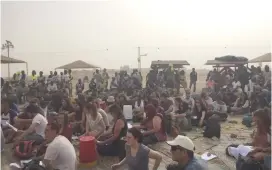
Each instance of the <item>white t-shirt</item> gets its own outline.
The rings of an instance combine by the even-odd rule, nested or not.
[[[239,88],[237,87],[241,87],[241,85],[240,81],[234,82],[236,81],[232,82],[232,85],[234,89]]]
[[[43,137],[45,137],[45,130],[48,123],[46,118],[40,114],[39,113],[33,118],[32,123],[33,124],[38,124],[35,128],[35,132]]]
[[[47,90],[50,91],[57,91],[57,85],[54,83],[53,85],[49,84]]]
[[[76,153],[74,148],[70,141],[65,137],[61,135],[60,135],[56,137],[55,138],[48,146],[45,154],[44,159],[52,161],[52,165],[54,169],[63,170],[75,170],[76,168]]]

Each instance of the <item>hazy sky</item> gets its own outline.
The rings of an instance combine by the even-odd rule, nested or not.
[[[79,59],[107,68],[118,68],[122,65],[129,65],[137,68],[137,47],[141,46],[142,53],[148,53],[148,56],[142,58],[142,67],[149,67],[152,60],[186,60],[194,67],[203,67],[206,60],[229,54],[242,55],[250,59],[271,51],[272,27],[271,5],[269,0],[244,1],[230,0],[167,0],[163,1],[157,0],[126,0],[122,1],[79,1],[66,2],[62,1],[56,2],[1,2],[1,41],[9,40],[13,42],[15,48],[11,50],[11,56],[27,61],[29,65],[29,70],[43,71],[47,73],[54,68]],[[11,74],[25,68],[23,64],[11,65]],[[2,64],[2,75],[7,76],[7,66]]]

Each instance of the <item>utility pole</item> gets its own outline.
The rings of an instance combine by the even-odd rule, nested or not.
[[[10,48],[14,48],[14,46],[11,41],[6,40],[6,43],[4,44],[2,44],[2,50],[7,49],[8,54],[8,58],[10,58],[9,54],[10,52]],[[10,80],[10,64],[8,61],[8,77]]]
[[[140,49],[140,47],[138,47],[138,67],[140,74],[142,72],[141,67],[141,57],[143,56],[147,56],[147,53],[143,54],[141,54]]]

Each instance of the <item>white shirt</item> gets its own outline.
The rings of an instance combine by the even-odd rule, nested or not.
[[[47,90],[50,91],[57,91],[57,86],[54,82],[53,85],[49,84]]]
[[[234,82],[236,81],[232,82],[232,85],[234,89],[239,88],[237,87],[241,87],[241,85],[240,81]]]
[[[70,80],[69,75],[68,74],[64,74],[63,77],[64,81],[67,82]]]
[[[76,168],[76,154],[75,150],[73,146],[67,138],[61,135],[60,135],[56,137],[55,138],[48,146],[45,154],[44,159],[52,161],[52,165],[54,169],[63,170],[75,170]]]
[[[136,109],[143,110],[144,108],[144,101],[142,100],[141,99],[140,106],[138,106],[139,104],[137,100],[135,103],[134,108]]]
[[[46,118],[40,114],[39,113],[33,118],[32,123],[33,124],[38,124],[35,128],[35,132],[43,137],[45,137],[45,130],[48,123]]]

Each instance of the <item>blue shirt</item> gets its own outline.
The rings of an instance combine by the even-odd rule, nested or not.
[[[187,165],[184,170],[208,170],[208,167],[207,162],[203,161],[205,160],[199,159],[194,157]]]

